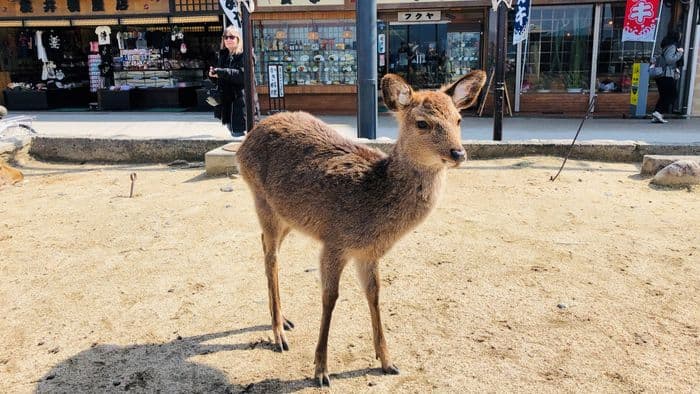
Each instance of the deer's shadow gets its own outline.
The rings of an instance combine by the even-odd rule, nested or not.
[[[217,393],[266,392],[295,392],[317,385],[312,379],[307,378],[285,381],[272,378],[242,385],[231,383],[226,375],[221,371],[206,365],[189,361],[190,357],[224,351],[244,351],[259,348],[275,349],[273,344],[268,342],[254,342],[234,344],[205,344],[204,342],[246,332],[270,330],[270,326],[255,326],[246,328],[178,339],[170,342],[124,346],[112,345],[96,345],[73,356],[57,364],[37,382],[36,393],[79,393],[156,392],[186,393],[194,392]],[[332,378],[345,379],[368,375],[380,375],[382,370],[368,368],[332,375]]]

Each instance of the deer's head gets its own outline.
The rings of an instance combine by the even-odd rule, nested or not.
[[[460,110],[470,107],[475,103],[479,93],[486,80],[486,73],[479,70],[471,72],[457,81],[438,90],[414,91],[399,75],[387,74],[381,79],[381,87],[385,105],[396,114],[399,125],[399,135],[397,146],[403,155],[419,166],[439,169],[450,165],[457,166],[467,158],[461,142],[460,126],[461,120]]]

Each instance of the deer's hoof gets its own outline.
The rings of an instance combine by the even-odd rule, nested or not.
[[[286,340],[286,338],[283,331],[279,330],[281,331],[275,332],[275,350],[279,352],[289,351],[289,346]]]
[[[317,382],[319,386],[319,387],[323,388],[325,384],[325,386],[330,387],[330,379],[327,373],[325,372],[317,372],[316,377]]]
[[[288,331],[292,330],[295,326],[291,321],[285,318],[284,319],[283,326],[284,330]]]
[[[382,367],[382,369],[385,374],[398,375],[400,372],[398,368],[393,364],[389,364],[388,366],[384,367]]]

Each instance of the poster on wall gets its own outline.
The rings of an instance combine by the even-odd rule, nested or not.
[[[626,9],[623,30],[622,41],[655,42],[656,37],[656,31],[658,24],[660,13],[660,0],[628,0],[626,4]]]

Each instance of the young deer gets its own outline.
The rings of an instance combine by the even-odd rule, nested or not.
[[[319,239],[323,245],[320,264],[323,309],[319,339],[315,353],[315,377],[321,386],[330,384],[327,366],[327,343],[331,317],[337,298],[341,273],[350,259],[355,260],[358,273],[369,303],[376,355],[385,373],[395,374],[399,372],[389,356],[380,318],[379,303],[380,283],[378,261],[398,239],[421,222],[435,206],[447,167],[459,165],[467,157],[460,140],[460,110],[473,105],[485,81],[485,72],[475,71],[439,91],[415,91],[398,76],[390,74],[381,79],[381,87],[385,104],[398,115],[399,137],[392,152],[388,155],[345,138],[316,118],[305,112],[281,113],[268,117],[249,133],[237,154],[241,174],[253,193],[257,212],[262,229],[262,240],[269,295],[269,305],[275,342],[281,352],[289,348],[284,331],[294,325],[282,315],[279,292],[277,254],[283,240],[292,228]]]

